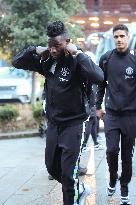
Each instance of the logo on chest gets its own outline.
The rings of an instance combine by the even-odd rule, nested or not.
[[[65,67],[61,68],[60,74],[61,74],[59,77],[60,82],[67,82],[68,80],[68,79],[70,72],[69,68]]]
[[[125,79],[132,78],[134,78],[133,74],[134,72],[132,67],[130,67],[126,68],[126,70]]]

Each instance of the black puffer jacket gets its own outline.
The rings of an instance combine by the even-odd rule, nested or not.
[[[66,56],[64,55],[57,63],[54,74],[50,70],[53,64],[53,61],[51,57],[47,59],[41,60],[41,58],[36,55],[36,50],[34,45],[23,50],[19,53],[13,58],[13,66],[19,69],[27,69],[31,71],[35,71],[41,74],[46,77],[45,85],[46,99],[46,106],[47,116],[50,121],[57,124],[62,123],[69,124],[78,122],[83,121],[87,118],[87,114],[85,108],[84,96],[82,86],[82,82],[88,80],[92,82],[97,84],[103,81],[104,77],[103,72],[97,65],[95,65],[92,61],[86,54],[81,53],[75,58],[70,55]]]

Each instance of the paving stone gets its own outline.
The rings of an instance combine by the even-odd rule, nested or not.
[[[62,197],[61,184],[57,183],[57,181],[53,180],[52,181],[48,180],[48,173],[44,164],[44,160],[45,140],[38,137],[33,138],[12,139],[8,140],[0,140],[0,205],[62,205]],[[106,190],[108,182],[109,177],[108,168],[106,161],[105,149],[101,150],[94,151],[91,138],[90,140],[91,150],[92,151],[82,154],[81,160],[81,164],[91,166],[90,173],[84,177],[80,177],[80,181],[84,181],[91,186],[91,193],[88,198],[87,196],[86,205],[119,205],[120,195],[120,190],[119,181],[117,184],[117,189],[115,195],[112,197],[106,197]],[[136,179],[136,154],[134,154],[133,163],[133,175],[132,180],[129,187],[130,191],[130,197],[132,201],[132,205],[136,205],[136,193],[135,189]],[[121,168],[121,160],[119,166],[119,173]],[[105,145],[105,141],[102,141],[103,145]],[[102,133],[102,137],[104,138],[104,134]]]

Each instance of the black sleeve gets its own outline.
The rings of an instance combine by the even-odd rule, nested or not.
[[[103,103],[103,98],[105,93],[105,89],[107,85],[107,82],[106,71],[103,65],[103,61],[106,60],[105,57],[105,55],[104,55],[100,58],[99,65],[103,71],[104,73],[104,81],[98,84],[97,88],[96,97],[96,109],[101,109],[102,101]]]
[[[12,64],[15,68],[20,69],[28,70],[37,72],[43,75],[44,75],[44,72],[43,71],[41,58],[36,54],[36,50],[35,46],[31,46],[29,47],[25,49],[24,49],[17,54],[17,55],[13,57]]]
[[[90,101],[89,102],[90,108],[95,106],[95,94],[92,86],[90,97]]]
[[[89,81],[94,84],[98,84],[102,82],[104,79],[104,75],[102,69],[93,62],[89,56],[83,53],[80,53],[77,57],[77,62],[80,68],[80,74],[83,80],[84,79],[88,81]]]

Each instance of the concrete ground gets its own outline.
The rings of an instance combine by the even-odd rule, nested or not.
[[[44,162],[45,139],[42,139],[38,137],[32,138],[26,138],[16,139],[0,140],[0,205],[62,205],[62,198],[61,185],[56,182],[55,180],[51,181],[48,180],[48,174]],[[105,157],[105,150],[100,150],[94,151],[93,146],[91,146],[90,152],[83,153],[81,159],[81,164],[88,166],[88,171],[86,176],[80,180],[85,180],[90,186],[92,191],[90,196],[87,199],[86,204],[91,205],[119,205],[120,192],[119,187],[119,182],[117,185],[117,191],[114,197],[108,198],[106,195],[106,189],[108,181],[108,171],[106,162]],[[133,159],[133,174],[132,181],[130,184],[130,197],[132,201],[132,205],[136,205],[136,188],[135,190],[136,182],[136,153]],[[101,143],[105,146],[105,140]],[[103,132],[101,135],[104,140]]]

